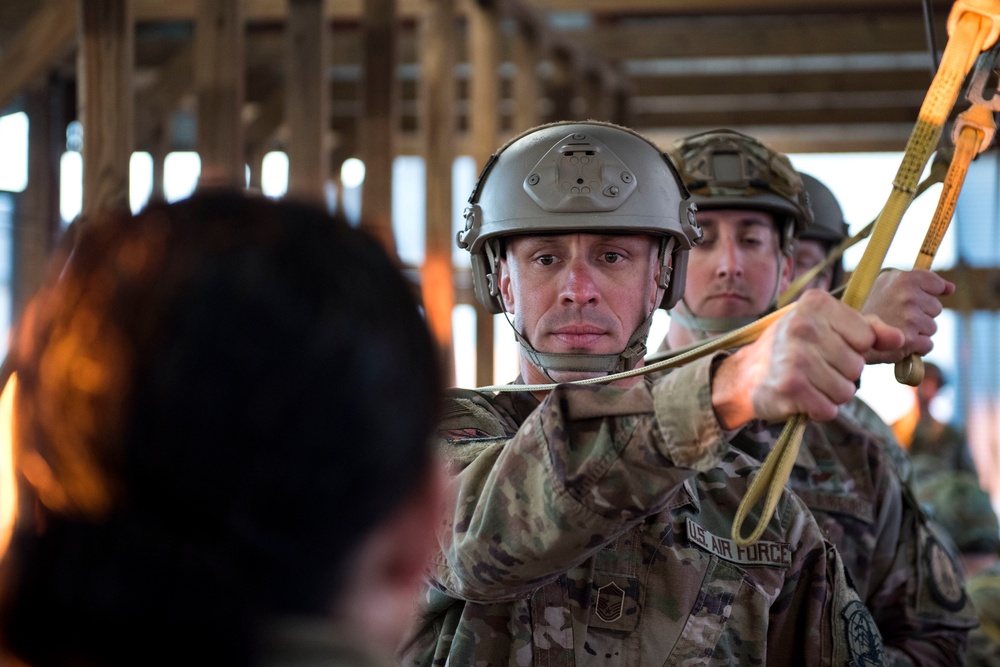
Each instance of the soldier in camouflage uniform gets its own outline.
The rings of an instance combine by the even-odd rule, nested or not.
[[[965,471],[945,471],[931,478],[920,480],[914,487],[916,495],[932,517],[945,527],[961,557],[964,571],[968,578],[966,589],[978,613],[980,625],[970,633],[967,667],[1000,667],[1000,531],[997,517],[988,494],[980,487],[977,477]]]
[[[939,421],[933,416],[930,410],[931,402],[945,384],[945,379],[941,368],[931,362],[924,362],[924,378],[914,391],[916,400],[918,417],[911,433],[899,436],[908,444],[907,450],[914,464],[915,474],[926,476],[948,471],[963,471],[975,477],[978,473],[970,452],[966,435],[963,431],[950,424]]]
[[[980,626],[971,632],[966,667],[1000,667],[1000,559],[996,559],[992,566],[970,577],[967,584],[967,591],[979,614]]]
[[[743,548],[730,539],[733,516],[758,463],[726,445],[726,436],[751,418],[783,419],[798,411],[829,419],[853,393],[865,350],[902,344],[900,331],[868,319],[826,295],[816,294],[758,342],[733,354],[700,360],[654,381],[633,376],[612,386],[560,384],[549,392],[453,390],[441,428],[441,449],[453,469],[451,520],[440,533],[441,547],[412,640],[404,649],[404,665],[882,665],[881,640],[868,611],[846,583],[841,561],[800,500],[786,491],[760,541]],[[685,256],[700,232],[677,174],[654,144],[622,127],[594,122],[545,125],[519,136],[490,159],[473,192],[459,245],[471,251],[476,296],[490,311],[509,313],[521,350],[521,375],[513,384],[586,379],[642,364],[649,322],[656,307],[670,307],[682,294]],[[816,341],[817,326],[831,332],[823,344]]]
[[[960,665],[973,615],[962,587],[962,574],[911,496],[879,440],[853,419],[840,415],[830,421],[808,425],[788,484],[814,513],[827,539],[833,541],[855,586],[877,621],[891,664]],[[669,152],[698,206],[698,221],[704,232],[704,242],[690,252],[685,293],[673,310],[665,346],[676,348],[747,324],[773,308],[777,296],[789,285],[795,232],[811,223],[811,211],[803,184],[787,157],[740,133],[719,129],[677,141]],[[917,275],[893,271],[890,294],[897,298],[886,308],[875,311],[906,333],[906,345],[893,354],[877,351],[865,356],[868,361],[893,361],[911,350],[927,352],[934,317],[941,309],[936,297],[948,289],[946,281],[927,271]],[[768,456],[783,425],[758,421],[747,425],[731,443],[759,461]],[[808,290],[799,303],[816,293]],[[882,303],[886,296],[883,292],[875,302]]]

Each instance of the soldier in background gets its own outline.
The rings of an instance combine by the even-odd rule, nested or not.
[[[788,484],[812,511],[828,539],[835,543],[857,590],[876,619],[892,664],[960,665],[973,613],[966,605],[958,567],[939,544],[880,440],[840,413],[830,421],[808,424]],[[676,349],[747,324],[773,310],[778,296],[789,286],[796,235],[814,227],[806,189],[787,157],[744,134],[720,129],[679,140],[668,150],[698,206],[697,219],[704,232],[704,242],[690,251],[685,294],[672,311],[665,347]],[[934,317],[942,309],[936,297],[954,287],[931,272],[892,272],[881,277],[871,311],[906,332],[906,350],[929,350]],[[760,461],[767,457],[783,428],[781,423],[759,421],[748,424],[732,439],[732,445]],[[875,353],[866,358],[870,362],[896,361],[892,356]],[[802,296],[799,305],[818,292],[813,289]],[[941,555],[932,562],[927,554]]]
[[[988,495],[980,486],[976,477],[964,471],[947,471],[934,476],[916,486],[917,496],[930,514],[947,530],[959,553],[967,580],[966,590],[978,613],[980,625],[970,633],[967,667],[1000,667],[1000,534],[997,517]]]
[[[664,665],[769,665],[882,664],[881,641],[868,612],[845,582],[839,559],[802,503],[786,490],[760,541],[743,548],[730,539],[733,515],[758,464],[726,444],[728,435],[752,418],[780,420],[800,411],[828,419],[853,395],[865,352],[901,346],[902,334],[818,292],[805,299],[798,312],[737,353],[699,360],[654,381],[636,375],[609,386],[560,384],[551,389],[520,391],[516,386],[596,378],[643,364],[649,323],[656,308],[672,306],[683,293],[686,255],[700,233],[678,175],[656,146],[630,130],[602,122],[555,123],[528,131],[501,148],[488,162],[472,193],[459,246],[470,251],[476,296],[489,311],[509,313],[520,347],[521,374],[508,391],[452,390],[440,432],[442,454],[452,463],[452,519],[444,528],[417,631],[405,655],[406,665]]]
[[[930,362],[924,361],[924,378],[914,390],[915,401],[914,412],[894,423],[893,427],[903,446],[907,450],[912,461],[916,478],[925,478],[942,472],[961,471],[977,477],[977,470],[970,453],[965,433],[951,425],[937,420],[930,411],[931,403],[945,384],[944,376],[940,367]]]

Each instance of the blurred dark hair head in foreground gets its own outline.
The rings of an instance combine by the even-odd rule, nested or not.
[[[310,205],[273,201],[234,192],[209,192],[175,204],[155,205],[135,216],[109,215],[88,220],[77,233],[73,252],[33,301],[16,336],[12,353],[17,374],[15,451],[23,487],[35,507],[19,516],[0,574],[0,637],[10,652],[33,664],[144,664],[174,660],[229,664],[252,663],[263,618],[329,614],[359,542],[417,489],[431,465],[430,435],[437,421],[441,384],[435,348],[408,284],[380,246],[366,234]]]

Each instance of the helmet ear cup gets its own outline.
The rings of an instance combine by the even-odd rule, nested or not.
[[[671,309],[679,302],[683,295],[689,255],[688,251],[676,251],[671,253],[670,274],[664,295],[661,301],[660,307],[667,310]]]

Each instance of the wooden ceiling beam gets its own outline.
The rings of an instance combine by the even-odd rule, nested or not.
[[[919,12],[905,16],[868,13],[853,15],[796,15],[776,17],[749,16],[729,19],[704,17],[688,18],[651,18],[645,21],[629,21],[564,32],[566,38],[588,46],[598,54],[624,63],[630,60],[717,57],[794,56],[845,54],[921,53],[927,50],[923,21]],[[946,16],[935,16],[943,40],[946,34],[945,27]]]
[[[885,70],[872,72],[820,72],[812,73],[792,72],[711,76],[651,76],[633,77],[634,98],[665,96],[692,96],[710,93],[730,95],[746,95],[806,93],[817,94],[828,93],[881,92],[892,93],[902,91],[913,91],[926,92],[930,84],[929,72],[922,70]]]
[[[669,13],[677,15],[740,15],[830,13],[900,12],[921,12],[920,3],[908,0],[749,0],[738,2],[731,0],[670,0]],[[592,12],[604,15],[626,15],[630,14],[653,15],[665,13],[665,3],[661,0],[614,0],[613,4],[606,0],[537,0],[533,3],[539,10],[553,12]],[[933,0],[932,4],[936,13],[947,13],[953,3],[949,0]]]
[[[722,108],[655,113],[632,109],[633,126],[637,128],[666,128],[698,126],[738,128],[751,125],[779,127],[817,124],[822,125],[834,124],[846,127],[890,123],[907,123],[912,127],[916,120],[918,106],[910,107],[823,109],[786,109],[774,108],[749,110],[745,109]]]
[[[736,4],[731,0],[671,0],[668,11],[674,15],[716,15],[807,14],[826,13],[859,14],[871,12],[921,13],[920,4],[912,0],[749,0]],[[539,12],[592,12],[602,15],[656,15],[664,13],[664,0],[615,0],[614,4],[606,0],[532,0],[531,6]],[[136,21],[193,20],[197,0],[135,0]],[[283,20],[287,11],[287,0],[245,0],[245,14],[248,22],[270,22]],[[326,13],[331,19],[358,20],[362,11],[362,0],[330,0]],[[399,0],[398,14],[401,18],[412,19],[425,13],[424,0]],[[934,0],[933,5],[937,14],[947,14],[952,4],[949,0]]]
[[[850,126],[818,123],[793,126],[758,125],[746,124],[733,128],[755,137],[777,150],[788,153],[822,153],[902,151],[913,129],[913,122],[860,124]],[[715,128],[716,126],[695,122],[689,125],[668,127],[637,127],[638,130],[662,147],[668,146],[676,139]]]

